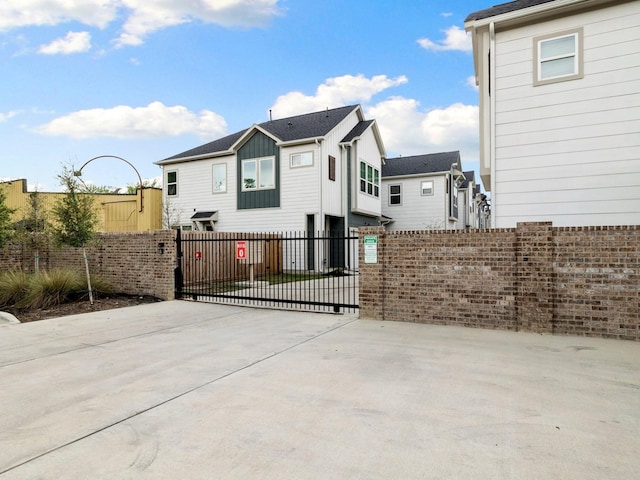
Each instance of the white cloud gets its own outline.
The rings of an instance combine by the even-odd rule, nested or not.
[[[10,111],[6,113],[4,113],[0,112],[0,123],[4,122],[14,117],[20,113],[19,111]]]
[[[62,23],[75,22],[92,27],[103,28],[114,22],[124,18],[121,35],[115,40],[116,46],[137,45],[143,43],[145,37],[154,31],[184,23],[195,21],[218,24],[224,27],[237,27],[252,28],[266,25],[273,17],[282,13],[282,9],[278,4],[278,0],[167,0],[158,1],[142,0],[1,0],[0,5],[0,31],[27,26],[57,25]]]
[[[116,46],[137,45],[142,43],[147,35],[157,30],[196,20],[206,23],[212,23],[227,27],[239,27],[250,28],[264,26],[274,17],[281,13],[277,0],[193,0],[189,2],[182,0],[167,0],[161,3],[147,0],[121,0],[130,13],[123,27],[123,32],[116,41]]]
[[[315,95],[306,95],[300,92],[292,92],[278,97],[272,109],[275,118],[279,118],[357,103],[362,103],[367,119],[376,119],[388,155],[412,155],[460,150],[463,159],[477,160],[479,156],[479,111],[477,106],[457,103],[448,106],[422,109],[417,100],[398,96],[394,96],[376,103],[369,103],[377,93],[408,82],[406,77],[389,78],[383,75],[367,78],[361,75],[355,76],[346,75],[341,77],[330,78],[317,88]]]
[[[361,74],[355,76],[351,75],[329,78],[316,89],[315,95],[306,95],[301,92],[291,92],[278,97],[271,109],[274,118],[281,118],[325,109],[338,107],[354,103],[362,103],[370,101],[373,96],[389,88],[407,83],[408,79],[404,76],[390,78],[385,75],[379,75],[368,78]]]
[[[55,54],[67,54],[87,52],[91,49],[91,36],[89,32],[68,32],[64,38],[57,39],[46,45],[41,45],[38,51],[42,54],[54,55]]]
[[[474,76],[468,76],[466,81],[467,85],[474,89],[475,91],[479,91],[479,88],[477,84],[476,83],[476,77]]]
[[[478,159],[479,153],[478,131],[479,124],[479,111],[477,106],[458,103],[445,107],[438,107],[427,110],[421,110],[418,100],[399,97],[393,97],[365,109],[367,117],[377,120],[388,155],[412,155],[460,150],[462,158]]]
[[[185,106],[166,106],[160,102],[153,102],[145,107],[134,107],[122,105],[107,109],[100,108],[77,111],[55,119],[37,129],[39,133],[57,136],[68,136],[74,138],[111,137],[120,138],[147,138],[152,137],[175,136],[186,134],[196,134],[203,138],[215,138],[226,134],[227,126],[223,117],[211,111],[203,110],[198,113],[191,112]]]
[[[0,30],[7,30],[27,26],[36,26],[53,25],[73,21],[96,27],[103,28],[116,18],[117,10],[121,5],[121,0],[3,0],[0,4]]]
[[[444,31],[446,36],[445,39],[439,42],[435,42],[427,38],[422,38],[417,41],[420,46],[428,50],[437,51],[456,51],[471,52],[472,48],[471,37],[463,30],[457,26],[453,26]]]

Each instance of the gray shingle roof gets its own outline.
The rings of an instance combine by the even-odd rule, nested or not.
[[[468,188],[469,186],[469,182],[473,181],[475,184],[475,172],[473,171],[465,171],[464,174],[465,179],[461,185],[460,184],[460,188]]]
[[[323,137],[333,129],[353,111],[360,106],[352,105],[343,107],[300,115],[269,121],[259,124],[260,127],[281,141],[285,142],[309,138]],[[249,130],[248,128],[167,158],[155,163],[160,164],[178,159],[228,151],[233,144]]]
[[[342,139],[341,143],[347,143],[358,137],[363,134],[366,130],[373,122],[373,120],[364,120],[366,121],[361,121]]]
[[[503,14],[546,3],[548,3],[555,0],[515,0],[507,3],[499,4],[489,8],[474,12],[469,14],[465,20],[465,22],[479,20]]]
[[[382,167],[382,177],[390,177],[428,173],[446,172],[450,171],[452,165],[457,164],[457,168],[461,169],[460,155],[459,151],[447,152],[404,157],[390,158],[386,159]]]

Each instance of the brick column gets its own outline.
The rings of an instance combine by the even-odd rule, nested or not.
[[[516,234],[517,286],[516,302],[517,324],[520,330],[542,333],[552,333],[554,308],[553,233],[551,222],[517,223]]]
[[[384,297],[385,293],[384,282],[384,241],[385,231],[384,227],[362,227],[358,229],[359,257],[359,315],[361,319],[384,320]],[[365,263],[364,244],[364,238],[368,236],[377,236],[377,263]]]

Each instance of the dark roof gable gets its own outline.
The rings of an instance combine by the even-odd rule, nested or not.
[[[352,130],[344,137],[340,143],[348,143],[352,141],[356,138],[362,135],[366,130],[373,122],[373,120],[364,120],[356,124]]]
[[[458,151],[447,152],[404,157],[390,158],[386,159],[382,167],[382,177],[390,177],[431,173],[444,172],[448,172],[454,164],[457,164],[457,168],[461,169],[460,155]]]
[[[499,4],[489,8],[474,12],[468,15],[464,22],[481,20],[487,18],[523,9],[550,2],[555,0],[515,0],[507,3]]]
[[[261,128],[281,141],[286,142],[310,138],[323,137],[334,128],[352,112],[360,106],[357,105],[336,108],[264,122],[258,125]],[[228,151],[250,128],[248,128],[227,136],[167,158],[155,163],[160,164],[166,161],[175,160]]]

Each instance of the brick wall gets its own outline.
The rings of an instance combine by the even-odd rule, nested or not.
[[[362,247],[360,255],[360,317],[364,318],[551,333],[597,336],[640,340],[640,226],[613,227],[556,228],[544,223],[519,223],[517,228],[463,231],[425,231],[387,232],[381,227],[362,228],[359,233],[361,246],[365,236],[378,236],[378,264],[366,263]]]
[[[166,300],[174,299],[174,269],[176,262],[174,237],[176,232],[164,230],[150,232],[97,233],[94,244],[86,249],[91,273],[97,274],[114,285],[118,292],[136,295],[149,295]],[[81,248],[49,246],[39,252],[41,269],[64,268],[84,272],[84,263]],[[33,272],[34,268],[34,254],[31,250],[20,245],[8,244],[0,252],[0,269],[20,269]]]

